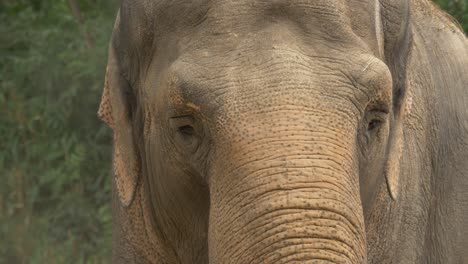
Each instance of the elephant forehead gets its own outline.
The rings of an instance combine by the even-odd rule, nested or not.
[[[176,34],[173,46],[177,46],[180,60],[187,58],[207,68],[214,64],[218,70],[238,63],[244,68],[252,65],[267,64],[274,61],[283,63],[297,59],[297,62],[304,61],[314,64],[318,58],[331,58],[342,61],[347,60],[357,54],[368,53],[374,53],[366,40],[352,28],[352,22],[349,18],[348,7],[343,3],[347,1],[294,1],[220,1],[208,10],[203,21],[197,27],[183,30],[185,34]]]
[[[171,0],[154,1],[150,0],[128,1],[123,1],[121,15],[126,34],[134,34],[139,39],[151,37],[143,35],[155,33],[157,40],[167,34],[180,37],[201,31],[216,35],[227,33],[238,33],[253,32],[271,23],[289,22],[302,29],[304,34],[325,34],[332,38],[339,39],[349,39],[354,24],[359,24],[359,31],[363,31],[364,27],[372,28],[376,7],[376,0],[363,1],[359,0],[275,0],[271,1],[259,0],[219,0],[215,1],[199,0],[195,1]],[[141,35],[135,34],[131,32],[139,32]]]
[[[302,19],[325,18],[336,20],[344,19],[347,15],[347,8],[345,1],[321,0],[312,1],[304,0],[284,0],[268,1],[258,0],[254,1],[246,0],[242,0],[238,1],[219,1],[211,7],[211,10],[206,14],[210,17],[216,18],[219,21],[227,21],[232,22],[234,16],[238,22],[242,22],[238,17],[250,18],[256,21],[263,19],[274,18],[279,19],[284,18],[297,21],[301,21]]]
[[[342,40],[350,40],[355,38],[350,17],[351,11],[346,1],[306,1],[302,0],[282,1],[244,1],[220,1],[210,7],[204,15],[204,19],[199,26],[206,34],[218,36],[228,34],[236,34],[241,35],[248,33],[260,31],[273,24],[280,24],[284,23],[296,28],[297,32],[305,38],[327,38],[335,41]],[[372,15],[368,14],[366,17],[370,19]]]
[[[170,67],[170,71],[179,81],[182,94],[199,93],[213,94],[220,90],[224,93],[228,92],[257,94],[271,96],[270,92],[289,92],[296,89],[311,90],[326,90],[343,88],[350,89],[355,89],[346,73],[352,68],[360,65],[359,56],[348,54],[335,50],[330,50],[321,55],[312,47],[302,46],[291,40],[277,42],[273,41],[261,44],[245,44],[237,49],[228,52],[221,50],[217,51],[209,48],[188,53],[181,57]],[[301,97],[307,97],[306,93]]]
[[[203,112],[214,113],[228,111],[235,115],[237,111],[249,111],[249,109],[260,109],[273,105],[282,105],[287,104],[306,105],[316,100],[331,93],[336,97],[348,98],[358,92],[350,77],[353,68],[364,68],[362,60],[362,51],[358,48],[343,50],[318,41],[307,43],[293,30],[280,25],[275,26],[255,33],[251,33],[252,37],[230,35],[231,41],[225,41],[207,42],[198,49],[188,49],[171,65],[169,72],[177,81],[177,92],[189,101],[201,106]]]
[[[267,56],[254,55],[262,50],[269,50],[284,46],[288,46],[309,56],[337,57],[355,52],[357,47],[361,52],[375,53],[371,38],[366,37],[373,34],[372,24],[374,3],[355,14],[367,21],[357,21],[354,15],[358,5],[352,3],[357,2],[363,5],[364,1],[352,0],[346,1],[324,0],[307,1],[303,0],[255,1],[242,0],[230,1],[223,0],[215,1],[182,1],[176,0],[164,1],[139,0],[141,1],[123,1],[117,33],[114,34],[114,41],[123,62],[132,74],[134,79],[138,78],[138,73],[144,74],[151,63],[160,64],[165,68],[188,53],[199,53],[194,58],[205,52],[207,57],[211,57],[210,65],[224,63],[233,58],[239,61],[240,56],[231,56],[237,52],[252,50],[254,60],[268,59]],[[220,55],[218,60],[214,60],[216,54]],[[359,25],[358,31],[353,25]]]
[[[320,96],[326,96],[331,90],[338,99],[337,93],[343,93],[342,98],[350,98],[356,89],[349,79],[350,69],[363,63],[356,63],[363,53],[370,53],[368,47],[352,29],[348,1],[214,1],[202,12],[196,25],[179,24],[178,28],[185,28],[182,35],[177,29],[167,38],[161,35],[159,44],[154,61],[155,65],[165,60],[164,54],[170,54],[167,50],[176,49],[175,61],[170,61],[163,68],[169,67],[167,76],[174,76],[177,81],[177,91],[191,103],[200,107],[200,111],[211,114],[227,111],[235,116],[237,111],[244,112],[251,108],[261,109],[273,104],[310,104],[313,98],[316,102]],[[167,21],[160,24],[161,31],[164,27]],[[184,20],[183,15],[173,19]],[[158,71],[156,66],[154,72]]]
[[[353,98],[355,94],[361,92],[351,82],[344,69],[352,65],[352,60],[348,61],[336,58],[313,56],[309,56],[293,45],[273,44],[273,48],[254,51],[233,51],[229,54],[209,51],[196,53],[177,61],[171,68],[172,76],[175,76],[177,86],[175,90],[177,94],[182,96],[181,102],[195,104],[203,114],[212,117],[208,119],[219,121],[221,125],[229,120],[237,124],[236,118],[246,115],[245,120],[254,115],[256,121],[265,118],[274,120],[279,112],[283,112],[287,115],[300,115],[300,111],[305,111],[311,113],[311,118],[316,115],[321,115],[347,109],[353,110],[352,105],[347,98]]]

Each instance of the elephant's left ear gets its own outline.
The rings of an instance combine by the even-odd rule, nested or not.
[[[114,136],[114,151],[113,156],[114,180],[120,202],[124,206],[129,206],[133,200],[140,172],[140,165],[134,140],[134,130],[132,124],[134,114],[132,110],[131,99],[131,88],[128,83],[122,75],[115,54],[115,50],[111,42],[109,49],[109,56],[102,98],[98,113],[99,117],[113,130]]]
[[[109,73],[109,69],[110,68],[106,67],[106,71],[104,85],[103,92],[98,112],[98,117],[112,129],[114,129],[114,123],[112,115],[112,109],[110,101],[108,78]]]
[[[385,174],[389,192],[394,201],[398,198],[400,190],[400,159],[403,149],[404,135],[403,131],[404,123],[410,108],[412,99],[409,90],[409,84],[407,78],[407,65],[412,43],[410,8],[410,4],[408,0],[379,0],[381,8],[381,18],[384,48],[385,61],[389,68],[392,75],[393,83],[393,108],[391,122],[391,128],[389,142],[387,152],[387,159],[385,167]]]

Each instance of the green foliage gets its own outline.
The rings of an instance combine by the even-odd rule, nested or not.
[[[468,0],[434,0],[434,2],[438,4],[440,7],[446,11],[458,21],[465,32],[465,35],[467,31],[468,33]]]
[[[78,2],[83,19],[80,24],[73,14],[67,0],[46,1],[34,0],[12,0],[0,4],[0,124],[0,168],[2,182],[0,189],[0,263],[107,263],[111,245],[110,182],[111,173],[110,162],[111,137],[109,129],[97,119],[96,113],[102,88],[108,44],[117,3],[109,0],[83,0]]]
[[[108,263],[111,244],[110,181],[110,162],[111,134],[108,128],[96,118],[96,114],[102,89],[108,41],[119,0],[76,0],[82,16],[80,20],[70,7],[71,0],[44,1],[40,0],[3,0],[0,4],[0,82],[0,168],[2,183],[0,187],[0,264],[7,263]],[[435,0],[441,7],[448,11],[461,23],[464,30],[468,30],[467,0]]]

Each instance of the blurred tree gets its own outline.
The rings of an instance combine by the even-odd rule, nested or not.
[[[87,28],[83,28],[84,23],[84,19],[81,13],[81,12],[78,1],[76,0],[68,0],[68,3],[72,13],[79,24],[82,30],[84,38],[85,38],[86,42],[88,48],[93,48],[93,42],[92,38],[86,29]]]
[[[110,204],[110,155],[111,139],[109,129],[98,120],[96,114],[103,82],[105,64],[107,57],[107,46],[118,2],[110,0],[61,0],[51,1],[29,0],[7,0],[0,3],[0,128],[0,169],[3,179],[0,190],[0,263],[100,263],[107,262],[110,250],[111,223]]]

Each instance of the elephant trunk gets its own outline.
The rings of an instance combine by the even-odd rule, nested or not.
[[[322,133],[321,129],[299,128],[289,125],[287,129],[276,125],[274,136],[269,137],[250,130],[235,142],[225,144],[230,151],[224,154],[219,151],[219,156],[228,155],[229,159],[213,173],[210,189],[211,200],[209,234],[209,248],[210,260],[214,263],[288,263],[292,262],[305,263],[316,261],[335,263],[366,263],[366,244],[363,215],[359,194],[357,167],[353,162],[354,140],[341,128],[332,133]]]

